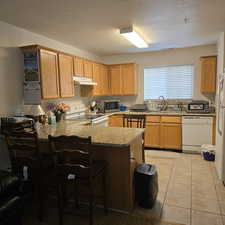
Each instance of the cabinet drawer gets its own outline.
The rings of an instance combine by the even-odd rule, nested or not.
[[[146,122],[159,123],[160,121],[160,116],[147,116],[146,118]]]
[[[164,123],[181,123],[181,117],[180,116],[176,117],[178,116],[162,116],[161,118],[161,122]]]

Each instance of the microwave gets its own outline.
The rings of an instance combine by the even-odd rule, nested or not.
[[[187,112],[198,113],[208,113],[210,112],[209,107],[209,103],[208,101],[200,100],[195,100],[193,101],[189,103],[188,102],[187,108]]]
[[[120,104],[120,100],[104,100],[102,103],[104,111],[105,112],[114,112],[119,111]]]

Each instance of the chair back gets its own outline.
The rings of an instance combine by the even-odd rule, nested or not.
[[[146,116],[144,115],[136,115],[128,114],[124,114],[123,117],[123,127],[134,128],[145,128],[146,118]]]
[[[5,136],[8,149],[11,162],[13,171],[16,173],[20,172],[21,174],[21,170],[24,166],[33,167],[31,168],[38,167],[39,167],[39,160],[37,160],[39,157],[39,152],[38,139],[37,134],[35,130],[30,131],[22,130],[15,130],[10,132],[10,131],[5,132]]]
[[[69,174],[73,174],[79,178],[92,176],[91,175],[91,169],[93,161],[92,153],[91,148],[91,137],[85,138],[80,137],[76,136],[62,136],[54,137],[50,135],[49,136],[49,140],[51,151],[55,153],[56,158],[55,159],[56,166],[58,175],[66,176]]]

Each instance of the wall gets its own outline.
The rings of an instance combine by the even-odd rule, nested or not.
[[[225,175],[225,171],[223,171],[224,163],[224,156],[225,152],[224,147],[224,134],[225,136],[224,127],[224,110],[221,111],[217,110],[217,128],[219,123],[223,132],[222,136],[218,131],[217,129],[216,138],[216,167],[218,175],[220,179]],[[217,63],[217,84],[219,80],[219,74],[223,73],[225,66],[225,35],[223,31],[220,36],[217,43],[218,54]],[[218,105],[218,90],[220,89],[217,89],[217,107]]]
[[[142,103],[144,98],[143,87],[143,71],[144,67],[151,66],[173,65],[186,64],[194,64],[195,67],[194,72],[194,99],[205,99],[205,96],[202,95],[199,90],[200,84],[200,67],[199,58],[200,56],[215,55],[217,54],[217,50],[216,45],[208,45],[206,46],[190,47],[188,48],[174,49],[159,51],[150,52],[144,53],[128,54],[120,55],[106,56],[101,59],[106,63],[111,64],[121,63],[134,62],[138,63],[139,67],[139,86],[140,92],[137,97],[126,97],[120,98],[123,102],[129,104]],[[115,97],[118,98],[120,97]]]
[[[98,56],[59,42],[45,37],[14,26],[0,21],[0,80],[0,116],[8,115],[16,112],[17,111],[21,111],[21,106],[23,102],[23,96],[22,98],[23,88],[23,59],[22,54],[18,46],[21,46],[33,44],[37,44],[49,47],[55,49],[63,51],[76,55],[94,60],[101,60]],[[67,101],[78,102],[83,101],[78,97],[76,97]]]

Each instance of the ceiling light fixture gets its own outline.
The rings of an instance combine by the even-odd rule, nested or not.
[[[129,28],[124,28],[120,29],[120,34],[123,36],[133,44],[137,47],[140,48],[147,48],[148,46],[148,45],[139,34],[135,31],[134,31],[133,27],[127,27]]]

